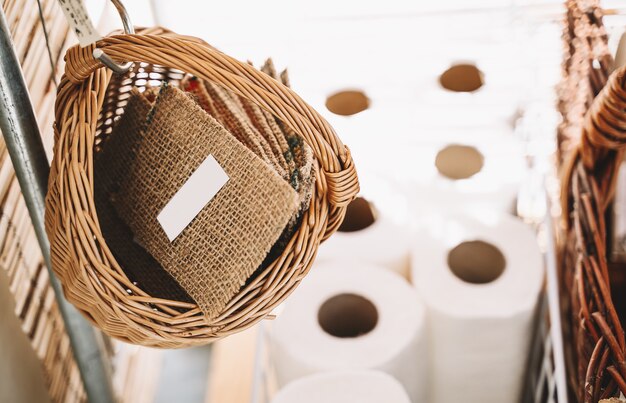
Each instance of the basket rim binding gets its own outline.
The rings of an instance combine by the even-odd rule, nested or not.
[[[111,336],[128,342],[155,347],[175,348],[203,344],[251,326],[265,317],[292,292],[311,267],[319,243],[331,235],[342,222],[347,204],[355,198],[359,190],[358,177],[348,148],[344,146],[326,120],[289,88],[261,72],[220,52],[196,38],[178,35],[158,27],[141,30],[139,34],[109,36],[88,47],[73,47],[67,51],[65,73],[59,85],[55,107],[55,136],[54,153],[46,200],[46,230],[51,242],[52,265],[63,286],[66,298],[73,304],[95,325]],[[223,314],[209,323],[196,305],[151,297],[130,281],[111,253],[101,233],[93,195],[93,155],[98,118],[112,73],[93,57],[92,52],[96,45],[117,61],[141,62],[179,70],[213,82],[248,99],[273,114],[302,137],[315,153],[318,171],[309,209],[303,214],[302,223],[281,255],[232,299]]]

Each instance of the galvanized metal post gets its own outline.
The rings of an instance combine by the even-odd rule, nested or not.
[[[105,354],[102,335],[89,324],[74,307],[65,300],[60,286],[51,269],[50,258],[50,245],[44,227],[44,202],[47,186],[49,168],[32,106],[18,59],[13,44],[4,12],[0,7],[0,127],[10,156],[47,266],[50,273],[50,279],[70,340],[74,356],[79,368],[88,400],[93,403],[111,403],[115,401],[111,379],[111,365]]]

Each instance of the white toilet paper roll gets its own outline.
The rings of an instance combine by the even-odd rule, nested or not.
[[[417,148],[413,152],[414,168],[407,170],[413,174],[410,180],[413,194],[411,198],[413,206],[431,211],[435,208],[444,211],[465,211],[477,208],[487,208],[510,213],[515,211],[517,195],[525,174],[525,164],[522,145],[515,139],[498,139],[490,137],[458,142],[445,142]]]
[[[507,123],[512,128],[522,105],[522,96],[524,88],[519,85],[523,80],[517,82],[510,80],[511,74],[523,75],[527,74],[512,63],[494,64],[493,60],[465,60],[443,55],[419,76],[417,102],[425,107],[416,109],[426,113],[419,113],[416,117],[425,126],[433,125],[442,126],[452,122],[460,123],[467,127],[479,125],[484,127]]]
[[[410,403],[410,399],[401,384],[392,377],[380,371],[358,370],[351,371],[335,371],[315,374],[293,381],[286,386],[272,399],[272,403],[344,403],[348,402],[371,403],[391,402],[396,403]]]
[[[502,126],[489,129],[422,128],[412,127],[401,131],[398,122],[393,122],[393,132],[405,134],[405,138],[383,143],[377,140],[384,129],[360,130],[351,141],[351,151],[364,183],[372,173],[404,188],[409,198],[412,211],[424,210],[463,211],[477,207],[514,212],[518,192],[526,178],[527,172],[523,142],[517,138],[512,130]]]
[[[408,227],[400,224],[365,198],[359,197],[348,205],[345,219],[338,231],[320,246],[316,262],[318,263],[338,260],[360,262],[367,264],[375,264],[390,270],[408,279],[409,273],[410,238]]]
[[[532,332],[533,317],[543,279],[542,259],[533,231],[520,221],[505,214],[480,217],[433,218],[420,227],[415,240],[412,270],[413,281],[427,307],[432,370],[431,403],[477,402],[486,403],[514,402],[519,400]]]
[[[512,60],[508,63],[494,63],[493,59],[479,58],[477,60],[469,58],[458,58],[451,55],[442,56],[419,76],[421,87],[420,98],[431,105],[454,106],[464,105],[469,106],[476,105],[489,106],[506,105],[513,106],[519,102],[522,96],[519,91],[524,88],[519,81],[510,80],[511,71],[524,75],[528,73],[521,69]],[[437,91],[432,88],[433,84]]]
[[[271,351],[278,382],[281,386],[301,377],[318,372],[345,369],[374,369],[383,371],[399,380],[415,403],[426,402],[427,368],[427,357],[424,335],[424,309],[415,291],[404,280],[384,269],[373,266],[352,267],[336,263],[316,266],[286,303],[284,311],[277,318],[271,332]]]

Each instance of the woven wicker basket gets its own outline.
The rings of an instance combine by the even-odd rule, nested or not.
[[[66,58],[66,70],[58,89],[56,108],[55,146],[46,206],[46,228],[51,241],[53,267],[64,287],[66,297],[95,325],[111,336],[133,343],[157,347],[174,348],[203,344],[247,328],[265,317],[294,290],[311,266],[319,244],[336,230],[343,219],[347,205],[359,191],[357,175],[349,152],[326,121],[292,91],[267,75],[216,50],[198,39],[182,36],[153,27],[137,34],[109,36],[90,47],[69,49]],[[135,86],[156,85],[165,81],[175,86],[185,73],[214,82],[266,109],[303,137],[313,150],[319,167],[310,207],[304,214],[301,225],[281,255],[237,294],[218,318],[209,323],[196,304],[151,296],[133,282],[113,256],[102,234],[94,202],[93,159],[99,143],[110,133],[116,117],[122,114],[128,93]],[[114,75],[91,56],[95,45],[116,60],[136,62],[134,70],[123,76]]]
[[[563,118],[557,132],[559,161],[561,161],[573,151],[579,142],[585,113],[589,108],[594,98],[601,90],[606,82],[612,63],[612,59],[607,45],[608,37],[602,20],[603,12],[597,0],[566,0],[567,10],[565,18],[565,26],[563,31],[564,59],[562,66],[563,78],[557,89],[559,95],[558,108]]]
[[[565,219],[561,268],[562,304],[564,308],[564,332],[569,344],[567,351],[568,378],[574,400],[581,402],[597,402],[601,399],[626,393],[626,346],[623,327],[614,303],[611,288],[617,286],[615,273],[607,257],[607,227],[606,216],[614,195],[618,169],[623,159],[626,142],[626,69],[617,70],[608,78],[612,62],[606,43],[607,38],[602,25],[602,11],[597,5],[580,10],[580,2],[571,1],[567,4],[570,9],[570,23],[579,37],[569,39],[574,50],[579,53],[572,69],[579,80],[585,80],[584,87],[572,87],[562,95],[588,94],[579,121],[568,121],[578,132],[577,146],[562,167],[563,175],[563,215]]]
[[[622,160],[626,143],[626,69],[620,69],[611,76],[605,88],[596,98],[586,118],[580,146],[565,170],[564,191],[565,209],[568,213],[566,243],[562,270],[564,289],[569,292],[567,330],[572,342],[570,366],[570,383],[580,402],[596,402],[603,398],[617,395],[620,391],[626,395],[626,346],[623,328],[613,302],[609,264],[607,260],[607,226],[605,222],[605,214],[612,200],[617,170]]]

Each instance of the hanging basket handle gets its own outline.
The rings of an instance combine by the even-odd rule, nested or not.
[[[92,55],[96,59],[109,68],[116,74],[123,74],[127,72],[132,68],[133,64],[132,62],[127,62],[120,64],[117,63],[100,48],[93,48]],[[135,32],[134,26],[131,21],[130,16],[125,7],[120,0],[111,0],[112,3],[116,8],[121,18],[125,34],[134,34]]]
[[[613,198],[617,181],[617,174],[626,146],[626,82],[626,67],[623,67],[612,73],[603,89],[595,98],[584,119],[582,135],[579,146],[572,154],[563,171],[562,200],[564,212],[571,211],[572,203],[570,194],[572,176],[579,162],[581,162],[585,170],[595,177],[598,187],[598,195],[601,195],[601,212],[606,209]],[[569,226],[568,219],[565,226]]]
[[[358,177],[348,148],[344,146],[326,120],[289,88],[251,66],[222,53],[202,42],[175,35],[130,34],[106,37],[90,47],[81,48],[77,46],[69,49],[66,56],[65,76],[74,84],[80,85],[98,69],[104,66],[92,55],[95,48],[99,49],[116,61],[143,62],[180,70],[215,83],[247,99],[273,114],[297,133],[301,135],[313,150],[322,168],[327,190],[326,194],[331,207],[339,208],[344,207],[355,198],[359,191]],[[339,224],[331,222],[328,227],[334,227]]]
[[[581,142],[581,154],[594,156],[594,152],[626,149],[626,90],[624,86],[626,82],[626,67],[622,67],[614,72],[609,78],[604,88],[594,100],[586,117],[583,135],[583,142]],[[599,161],[592,158],[584,158],[585,166],[591,170]]]

